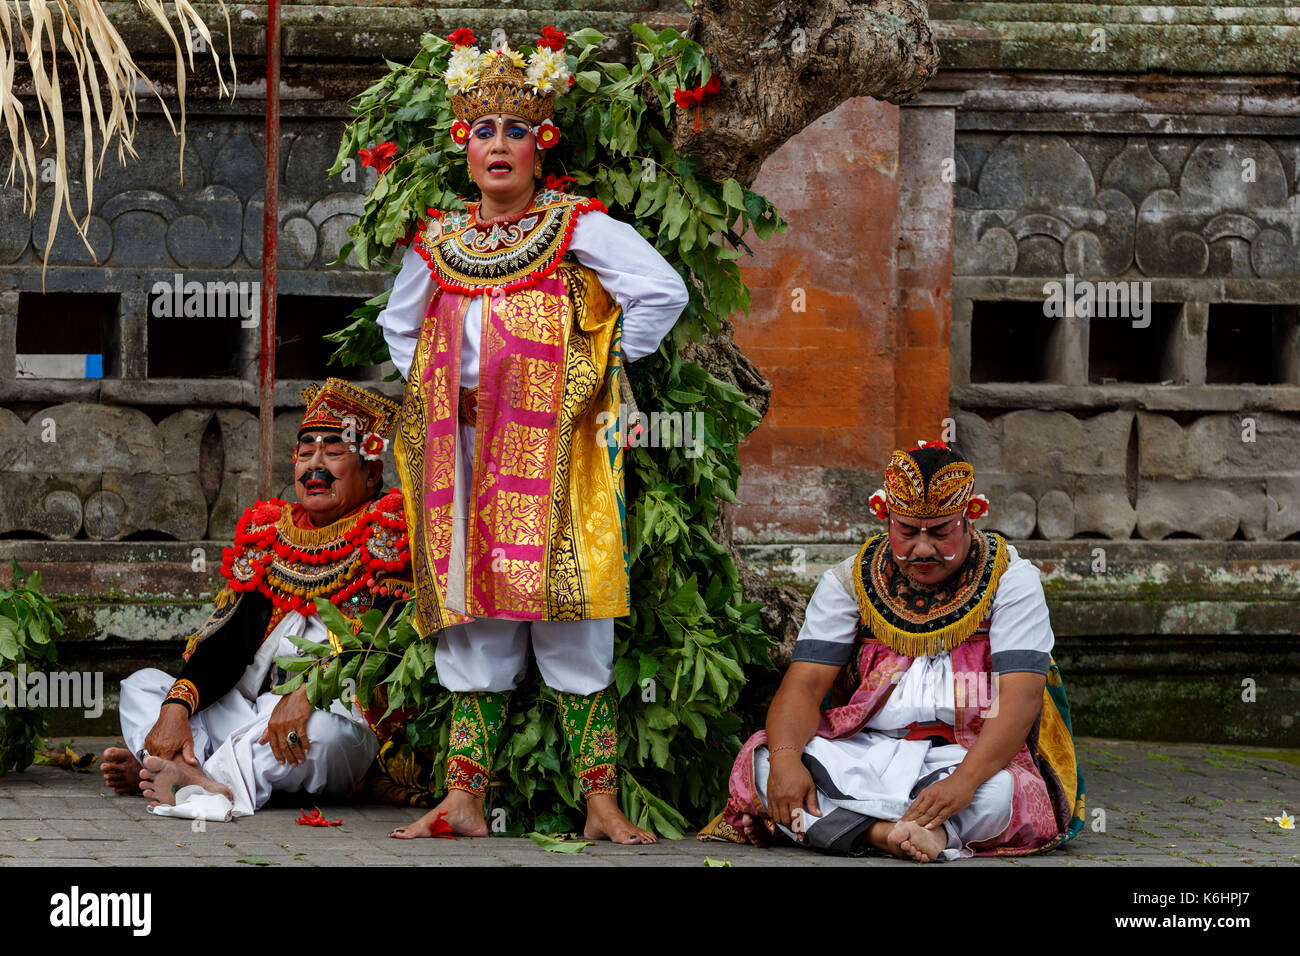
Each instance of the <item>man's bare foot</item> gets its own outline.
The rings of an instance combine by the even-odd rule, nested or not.
[[[461,836],[484,837],[489,834],[483,812],[483,798],[464,790],[454,789],[449,791],[446,797],[413,824],[397,828],[390,832],[389,838],[412,839],[431,836],[434,822],[440,814],[444,814],[444,822],[451,827],[454,833]]]
[[[657,843],[657,838],[653,833],[634,826],[625,816],[619,808],[615,794],[593,794],[587,797],[588,814],[583,833],[585,838],[591,840],[607,839],[613,842],[623,844],[650,844]]]
[[[929,830],[914,820],[896,823],[890,831],[886,839],[891,846],[896,846],[900,852],[891,851],[901,858],[910,858],[918,862],[929,862],[935,860],[946,846],[946,831],[941,826]]]
[[[770,832],[760,819],[748,814],[741,814],[741,829],[748,842],[756,847],[765,847],[775,845],[793,845],[791,840],[780,829]]]
[[[177,792],[184,786],[196,785],[209,792],[221,794],[233,800],[232,794],[228,788],[205,776],[200,769],[180,760],[164,760],[158,757],[150,755],[145,758],[143,766],[139,773],[139,788],[152,807],[160,804],[175,805]]]
[[[101,767],[106,785],[120,795],[139,794],[141,764],[133,754],[123,748],[111,747],[105,750],[102,756]]]

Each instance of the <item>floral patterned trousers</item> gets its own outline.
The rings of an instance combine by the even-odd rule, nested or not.
[[[460,789],[482,796],[486,795],[492,761],[501,740],[507,717],[509,694],[500,692],[452,692],[452,713],[447,774],[447,789]],[[616,793],[617,715],[615,699],[610,687],[588,695],[558,692],[562,727],[583,795]]]

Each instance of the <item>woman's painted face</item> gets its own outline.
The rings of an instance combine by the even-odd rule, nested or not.
[[[475,181],[483,192],[504,199],[517,196],[534,188],[533,165],[536,152],[535,138],[528,123],[521,118],[507,114],[492,114],[481,118],[472,125],[467,146],[469,166]]]

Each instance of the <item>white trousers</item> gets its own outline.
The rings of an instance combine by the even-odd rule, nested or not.
[[[935,746],[924,740],[905,740],[869,730],[837,741],[814,737],[804,749],[804,761],[813,775],[821,817],[804,812],[808,845],[839,849],[839,838],[848,833],[864,818],[893,821],[900,819],[922,789],[951,774],[966,756],[967,750],[958,744]],[[997,838],[1010,824],[1014,781],[1009,771],[1000,770],[977,789],[970,804],[943,824],[949,838],[940,858],[949,859],[974,855],[968,844]],[[755,785],[766,808],[766,784],[770,772],[768,748],[762,745],[755,750]],[[787,836],[799,840],[795,833],[782,826]]]
[[[265,804],[273,791],[304,791],[342,797],[366,773],[378,750],[378,740],[368,726],[339,714],[317,709],[309,716],[306,735],[310,748],[303,763],[296,766],[276,761],[269,745],[258,743],[281,696],[268,692],[251,701],[235,688],[190,718],[195,756],[200,760],[204,774],[231,789],[236,815],[250,814]],[[119,709],[126,748],[138,756],[175,679],[157,668],[136,671],[122,682]]]
[[[439,634],[435,655],[435,662],[439,683],[448,690],[505,692],[515,688],[527,668],[530,637],[533,652],[545,684],[556,690],[581,695],[592,694],[609,686],[613,681],[614,618],[567,622],[532,621],[524,622],[479,617],[471,622],[444,628]]]

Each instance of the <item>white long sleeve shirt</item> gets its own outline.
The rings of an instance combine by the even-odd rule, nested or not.
[[[680,316],[689,299],[683,279],[632,226],[595,210],[577,216],[569,247],[579,263],[591,269],[623,311],[622,350],[626,361],[634,361],[654,352]],[[395,366],[404,379],[408,377],[427,307],[438,286],[427,263],[414,248],[414,241],[406,251],[387,305],[377,318]],[[473,297],[466,314],[462,339],[460,382],[463,387],[477,386],[478,377],[482,308],[482,295]]]

